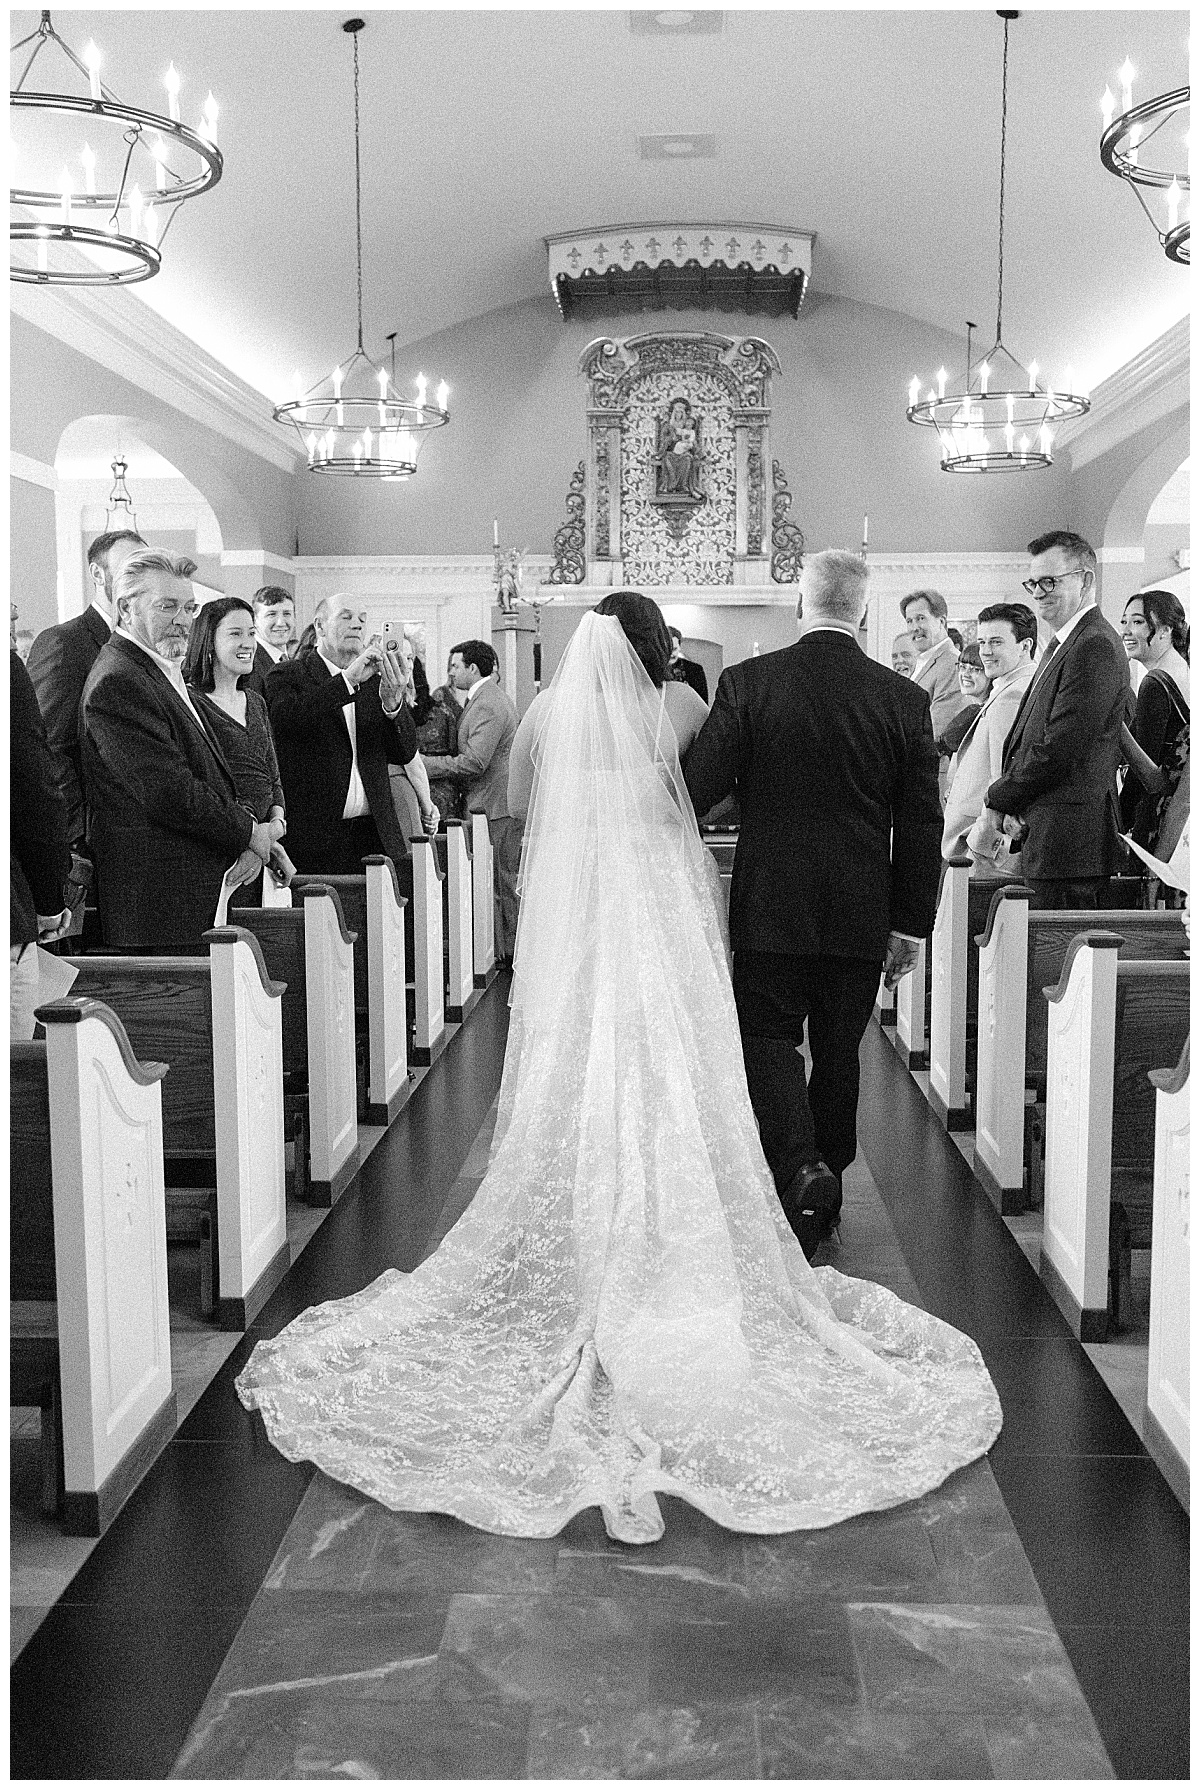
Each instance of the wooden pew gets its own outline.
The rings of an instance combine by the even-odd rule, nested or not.
[[[429,1067],[443,1051],[448,1041],[444,992],[442,873],[438,865],[435,843],[427,838],[414,838],[411,843],[413,861],[415,957],[414,961],[415,1015],[412,1061],[422,1067]]]
[[[474,974],[474,933],[473,872],[470,842],[462,821],[450,820],[446,824],[446,864],[444,921],[448,948],[446,1017],[448,1021],[462,1023],[480,1000],[482,991],[476,988]]]
[[[162,1093],[167,1228],[170,1239],[199,1241],[201,1249],[201,1307],[222,1329],[246,1330],[291,1264],[286,1228],[281,984],[271,981],[255,937],[239,924],[205,933],[209,957],[88,956],[68,959],[79,972],[72,992],[109,1004],[121,1020],[136,1054],[166,1062],[171,1070]]]
[[[977,936],[984,930],[991,904],[1004,879],[971,875],[971,860],[965,856],[948,860],[930,950],[932,962],[929,1028],[930,1102],[947,1130],[964,1130],[970,1128],[979,988]]]
[[[363,876],[295,877],[292,886],[298,896],[305,887],[323,885],[332,889],[338,898],[346,927],[356,935],[353,951],[356,1026],[365,1041],[367,1074],[358,1116],[365,1123],[388,1126],[406,1104],[414,1085],[408,1071],[408,1032],[406,1008],[406,897],[402,895],[394,864],[388,856],[379,855],[365,859]]]
[[[1148,1206],[1153,1187],[1155,1091],[1148,1073],[1164,1054],[1177,1058],[1188,1037],[1190,965],[1185,961],[1118,960],[1123,941],[1118,933],[1094,930],[1072,939],[1057,984],[1043,991],[1048,1010],[1045,1206],[1040,1274],[1080,1341],[1103,1341],[1108,1332],[1110,1308],[1116,1328],[1122,1321],[1121,1267],[1122,1239],[1129,1234],[1119,1216]]]
[[[1155,1133],[1148,1383],[1144,1429],[1148,1446],[1185,1507],[1190,1503],[1190,1152],[1189,1047],[1186,1043],[1175,1069],[1151,1070],[1149,1078],[1155,1090]]]
[[[338,895],[326,882],[296,880],[298,904],[286,909],[238,908],[239,920],[256,938],[268,971],[285,986],[282,1007],[282,1057],[284,1081],[290,1100],[306,1102],[309,1175],[303,1196],[314,1205],[332,1206],[356,1173],[359,1162],[354,1006],[354,933],[347,929]]]
[[[483,989],[490,985],[496,974],[494,935],[495,921],[493,853],[487,817],[479,812],[470,816],[471,836],[474,982],[477,988]]]
[[[895,1024],[892,1041],[906,1066],[914,1071],[926,1068],[929,1062],[928,1029],[931,966],[929,940],[922,940],[915,965],[910,973],[901,979],[895,991]]]
[[[1096,925],[1096,911],[1029,912],[1029,891],[1021,884],[1006,884],[995,893],[984,932],[979,936],[978,1053],[974,1163],[976,1177],[1003,1214],[1026,1209],[1025,1165],[1038,1155],[1025,1133],[1037,1142],[1033,1116],[1026,1116],[1026,1086],[1032,1087],[1036,1100],[1044,1099],[1047,1010],[1040,991],[1058,981],[1071,939]],[[1122,935],[1121,957],[1178,960],[1186,948],[1186,936],[1179,913],[1128,910],[1106,913],[1106,921]]]
[[[42,1408],[42,1504],[48,1515],[61,1508],[68,1534],[101,1535],[175,1430],[177,1414],[171,1372],[163,1163],[162,1062],[139,1063],[118,1017],[99,1001],[74,996],[38,1009],[46,1040],[10,1045],[10,1403]]]

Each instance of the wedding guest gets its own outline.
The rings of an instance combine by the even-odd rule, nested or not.
[[[917,658],[912,675],[913,681],[929,695],[934,739],[939,738],[961,702],[956,666],[956,650],[947,630],[948,607],[945,598],[937,590],[917,590],[906,596],[900,605]]]
[[[364,644],[367,611],[349,595],[338,593],[320,602],[313,621],[315,648],[277,666],[268,678],[266,697],[287,806],[289,854],[303,873],[360,874],[363,857],[385,853],[393,859],[404,891],[411,869],[407,843],[393,804],[388,765],[414,762],[412,774],[426,830],[436,830],[437,818],[417,751],[411,711],[406,707],[395,655]]]
[[[941,737],[936,742],[940,755],[953,756],[988,694],[990,681],[984,668],[977,643],[971,643],[960,652],[957,664],[957,671],[962,703],[947,725]]]
[[[1011,840],[984,825],[983,814],[988,787],[1000,775],[1004,744],[1033,673],[1037,641],[1037,618],[1025,604],[1000,603],[985,608],[979,614],[976,647],[987,682],[985,698],[972,713],[951,765],[946,800],[942,841],[942,858],[970,854],[977,875],[1019,875],[1019,852],[1010,852]]]
[[[10,653],[10,1040],[28,1040],[33,1037],[39,980],[37,942],[58,936],[71,918],[64,904],[64,892],[71,861],[66,836],[66,810],[56,785],[45,725],[27,669],[14,651]]]
[[[28,668],[45,724],[54,780],[65,806],[68,841],[76,852],[84,852],[87,822],[81,771],[82,736],[80,707],[85,681],[114,628],[113,580],[127,559],[147,545],[134,531],[118,530],[97,536],[87,550],[89,601],[82,614],[43,630],[35,640],[28,659]]]
[[[679,629],[671,627],[669,633],[673,644],[669,672],[671,680],[685,682],[708,704],[708,689],[706,673],[700,663],[684,656],[682,637]]]
[[[1085,538],[1067,530],[1052,530],[1029,542],[1030,574],[1023,587],[1035,601],[1042,622],[1053,631],[1006,740],[1001,775],[987,791],[985,820],[1021,845],[1023,874],[1035,909],[1097,908],[1117,860],[1116,769],[1121,750],[1120,734],[1129,685],[1128,663],[1119,636],[1096,604],[1096,554]]]
[[[415,692],[413,715],[417,733],[418,749],[423,756],[457,756],[458,732],[461,709],[446,685],[431,691],[423,660],[418,656],[413,659],[412,673]],[[463,819],[465,811],[465,788],[449,778],[430,778],[431,795],[443,818]]]
[[[427,831],[421,817],[420,794],[410,773],[414,765],[423,770],[418,730],[418,757],[406,765],[389,764],[389,774],[393,803],[407,842]],[[393,655],[392,662],[400,677],[403,703],[413,715],[415,727],[417,698],[416,669],[418,662],[415,639],[407,626],[399,637],[392,633],[390,627],[383,634],[372,637],[372,644],[378,644]],[[444,826],[445,810],[429,783],[430,795],[440,826]],[[455,716],[455,738],[457,730],[457,710]]]
[[[515,947],[518,910],[516,883],[520,860],[522,821],[510,813],[508,797],[510,751],[518,723],[516,707],[492,677],[497,665],[496,655],[488,643],[470,639],[453,648],[450,655],[450,680],[467,698],[458,726],[457,754],[431,754],[422,760],[433,778],[447,778],[464,788],[467,811],[487,815],[493,853],[496,909],[495,946],[498,962],[510,965]]]
[[[192,626],[182,670],[193,703],[220,750],[233,777],[238,799],[258,822],[264,823],[272,837],[271,866],[280,882],[288,882],[294,869],[279,843],[286,830],[284,796],[265,699],[249,682],[256,655],[256,611],[241,598],[225,597],[212,600],[201,609]],[[258,870],[231,898],[236,905],[261,905],[262,872]]]
[[[97,658],[84,689],[82,770],[97,877],[102,934],[107,948],[201,953],[201,935],[212,925],[225,872],[250,850],[265,864],[273,841],[269,830],[239,802],[235,780],[183,680],[181,664],[197,607],[191,582],[194,562],[144,549],[125,560],[113,583],[117,628]]]
[[[295,620],[295,605],[293,595],[282,587],[267,585],[255,591],[252,601],[256,640],[252,666],[243,687],[263,695],[266,678],[276,665],[287,660],[289,643],[293,635]]]
[[[917,652],[909,633],[906,629],[894,637],[890,651],[891,664],[894,671],[906,678],[911,678],[915,669],[917,660]]]
[[[1151,762],[1152,771],[1134,756],[1121,793],[1122,828],[1146,849],[1154,853],[1165,808],[1187,767],[1190,714],[1189,632],[1186,615],[1177,597],[1169,591],[1155,589],[1135,594],[1125,606],[1120,635],[1129,660],[1145,668],[1137,692],[1136,713],[1132,728],[1133,740]]]

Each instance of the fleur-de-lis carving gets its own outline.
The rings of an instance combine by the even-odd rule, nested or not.
[[[785,242],[780,248],[777,259],[782,266],[786,268],[788,262],[792,257],[792,253],[789,243]]]
[[[765,252],[765,246],[760,239],[755,241],[752,251],[756,259],[761,260]]]
[[[139,1184],[138,1172],[132,1159],[127,1159],[125,1167],[124,1190],[124,1197],[119,1196],[119,1203],[124,1224],[127,1231],[132,1230],[138,1204]]]
[[[682,256],[687,246],[686,240],[682,235],[678,235],[674,241],[673,246],[677,258]]]
[[[1186,1180],[1180,1183],[1176,1190],[1180,1208],[1180,1225],[1182,1237],[1186,1245],[1190,1240],[1190,1198],[1188,1185]]]
[[[621,253],[624,260],[628,262],[634,251],[634,246],[627,238],[621,246]]]
[[[573,270],[582,258],[580,251],[573,246],[569,251],[566,257],[571,264]]]
[[[728,240],[726,244],[727,253],[731,261],[741,245],[739,241],[735,236],[731,236]]]
[[[602,268],[608,256],[608,252],[604,243],[602,242],[597,245],[593,251],[593,257]]]
[[[706,258],[710,254],[714,245],[711,238],[706,234],[701,241],[700,246],[701,251]]]
[[[652,236],[646,243],[647,252],[653,257],[657,258],[660,249],[660,245],[657,239]]]
[[[260,1116],[266,1110],[268,1081],[267,1068],[265,1053],[260,1051],[254,1066],[254,1084]]]

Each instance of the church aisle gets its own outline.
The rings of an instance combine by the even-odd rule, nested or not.
[[[441,1516],[394,1514],[273,1452],[231,1388],[250,1347],[311,1302],[352,1291],[391,1262],[412,1267],[465,1208],[485,1168],[508,1013],[496,988],[455,1041],[184,1425],[179,1436],[16,1664],[12,1694],[13,1775],[245,1777],[1006,1776],[1185,1775],[1187,1760],[1186,1520],[1073,1339],[1006,1229],[979,1197],[963,1164],[874,1026],[864,1043],[863,1158],[848,1176],[843,1247],[830,1258],[965,1326],[979,1341],[1005,1402],[1006,1428],[994,1451],[922,1501],[825,1530],[768,1538],[732,1535],[673,1499],[663,1542],[636,1550],[608,1541],[597,1512],[585,1512],[552,1541],[489,1537]],[[1142,1597],[1155,1597],[1166,1637],[1157,1643],[1141,1621]],[[1118,1598],[1128,1600],[1128,1633],[1115,1624]]]

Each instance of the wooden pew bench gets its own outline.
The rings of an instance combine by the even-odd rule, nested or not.
[[[489,826],[485,814],[470,814],[472,886],[474,982],[478,989],[485,989],[495,977],[495,908],[493,856]]]
[[[1015,1213],[1039,1202],[1043,1104],[1045,1098],[1047,1011],[1041,990],[1057,984],[1073,937],[1096,927],[1096,911],[1029,911],[1029,891],[1019,884],[1003,886],[994,897],[985,930],[979,937],[978,1056],[974,1166],[976,1175],[1002,1213]],[[1106,924],[1122,936],[1121,958],[1177,960],[1183,957],[1188,942],[1179,913],[1138,910],[1105,913]]]
[[[76,996],[38,1009],[46,1040],[10,1045],[10,1404],[42,1408],[42,1506],[47,1515],[60,1510],[67,1533],[98,1536],[106,1529],[153,1460],[176,1431],[176,1398],[172,1387],[163,1170],[162,1063],[138,1061],[118,1017],[100,1002]]]
[[[1190,966],[1186,961],[1149,961],[1118,957],[1124,941],[1118,933],[1096,930],[1077,935],[1070,943],[1057,984],[1043,991],[1048,1016],[1045,1203],[1040,1273],[1080,1341],[1100,1341],[1126,1320],[1129,1247],[1149,1245],[1153,1196],[1155,1091],[1148,1074],[1164,1057],[1178,1058],[1188,1038]]]
[[[979,985],[977,936],[984,932],[993,899],[1006,879],[973,875],[971,858],[964,856],[947,861],[930,950],[932,965],[929,1020],[930,1101],[941,1122],[951,1131],[970,1128],[974,1079]]]
[[[1186,1044],[1175,1067],[1150,1071],[1149,1079],[1155,1091],[1155,1139],[1147,1402],[1144,1429],[1148,1447],[1186,1508],[1190,1501],[1190,1046]]]
[[[895,991],[895,1022],[892,1041],[906,1067],[915,1072],[927,1068],[929,1063],[928,1021],[932,988],[932,963],[929,939],[921,941],[917,960],[912,971],[899,982]]]
[[[355,1025],[354,933],[347,929],[338,894],[326,882],[304,880],[293,907],[238,908],[239,922],[254,935],[269,974],[282,984],[282,1078],[289,1104],[306,1115],[308,1173],[301,1196],[313,1205],[332,1206],[356,1173],[359,1162]]]
[[[413,863],[415,956],[413,966],[414,1014],[412,1060],[419,1067],[429,1067],[442,1054],[449,1040],[445,1003],[444,906],[442,887],[446,875],[439,865],[435,842],[428,838],[411,840]]]
[[[272,981],[251,931],[237,925],[205,933],[209,957],[88,956],[68,959],[79,973],[72,992],[106,1003],[120,1018],[136,1055],[166,1062],[170,1069],[162,1094],[167,1231],[170,1240],[200,1243],[202,1313],[224,1329],[245,1330],[291,1264],[286,1229],[281,985]]]

